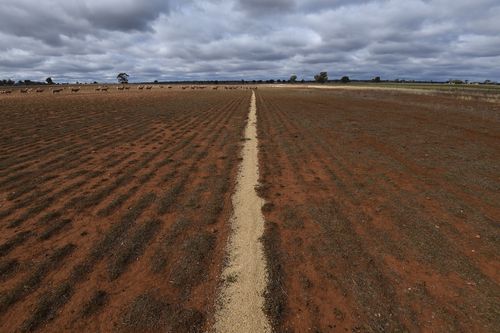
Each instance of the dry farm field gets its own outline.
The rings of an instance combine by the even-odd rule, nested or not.
[[[212,306],[223,258],[228,229],[229,204],[238,164],[238,155],[250,97],[250,91],[178,91],[168,92],[83,94],[12,96],[1,100],[0,185],[1,189],[0,294],[0,331],[5,332],[42,330],[47,332],[128,330],[132,331],[168,329],[174,332],[195,331],[206,324],[207,312]]]
[[[499,238],[500,204],[500,104],[436,93],[426,94],[403,92],[396,90],[339,90],[283,89],[259,91],[257,105],[259,124],[261,186],[258,191],[269,201],[265,207],[267,224],[265,244],[270,274],[270,290],[267,310],[279,331],[352,332],[495,332],[500,328],[500,247]]]
[[[241,202],[232,198],[245,174],[239,174],[246,147],[257,145],[260,184],[254,188],[263,200],[264,233],[249,249],[263,251],[267,271],[254,279],[266,282],[265,293],[249,297],[263,298],[263,310],[275,332],[492,332],[500,330],[500,149],[500,104],[496,97],[427,91],[419,93],[394,89],[320,89],[259,86],[257,90],[245,87],[143,86],[125,90],[112,86],[68,88],[59,92],[13,91],[0,97],[0,332],[213,332],[223,299],[218,296],[223,288],[244,280],[249,276],[222,273],[231,261],[230,242],[238,230],[233,213]],[[257,138],[247,136],[251,124],[256,126]],[[255,95],[256,119],[248,110]],[[229,322],[239,322],[234,312],[228,311]],[[269,332],[267,323],[253,326]]]

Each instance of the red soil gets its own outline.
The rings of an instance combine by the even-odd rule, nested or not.
[[[238,157],[250,96],[250,91],[236,90],[228,91],[165,89],[149,91],[96,93],[88,89],[75,94],[64,93],[54,96],[49,93],[2,97],[0,113],[0,332],[37,330],[49,332],[104,331],[147,331],[170,330],[177,332],[203,331],[210,323],[229,230],[227,221],[231,212],[230,198],[238,165]],[[65,246],[65,251],[55,252]]]
[[[500,289],[498,227],[500,219],[500,128],[498,104],[460,99],[453,96],[434,94],[420,95],[394,91],[290,89],[259,89],[257,105],[260,147],[261,193],[268,201],[265,219],[269,221],[264,242],[270,265],[271,284],[268,293],[268,311],[280,331],[313,332],[472,331],[495,331],[500,325],[498,313]]]
[[[424,95],[397,91],[286,89],[260,89],[256,92],[262,186],[258,190],[269,202],[264,208],[267,224],[264,240],[270,278],[266,309],[278,332],[495,331],[500,325],[498,313],[500,289],[498,227],[500,216],[500,141],[499,104],[444,94]],[[91,86],[76,92],[1,95],[0,99],[0,331],[74,332],[79,331],[177,332],[206,331],[211,327],[214,302],[228,237],[231,200],[251,92],[245,90],[160,88],[149,90],[96,92]]]

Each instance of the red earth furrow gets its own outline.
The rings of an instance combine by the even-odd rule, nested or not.
[[[461,223],[445,210],[408,210],[414,202],[403,201],[395,194],[417,197],[418,201],[428,206],[426,197],[417,191],[423,188],[431,190],[435,184],[420,181],[418,177],[411,178],[407,186],[398,182],[390,173],[388,181],[381,182],[371,174],[365,174],[363,169],[378,170],[372,167],[351,168],[352,172],[345,172],[345,165],[353,165],[352,155],[345,155],[346,148],[353,145],[350,132],[334,137],[347,146],[338,146],[330,139],[336,131],[326,132],[329,122],[323,121],[321,117],[336,117],[340,119],[348,112],[330,110],[314,109],[315,100],[288,95],[289,100],[286,104],[283,94],[266,92],[263,103],[272,100],[266,112],[277,112],[279,124],[264,125],[266,129],[286,125],[279,135],[269,133],[270,140],[278,138],[283,142],[274,147],[297,146],[287,152],[299,154],[290,158],[295,161],[290,167],[297,172],[311,173],[325,184],[315,184],[312,178],[297,184],[305,190],[301,196],[294,191],[290,196],[277,185],[286,183],[287,187],[294,183],[290,178],[287,166],[281,165],[281,170],[275,174],[265,175],[264,180],[272,183],[268,199],[277,206],[269,215],[269,219],[278,222],[285,259],[287,247],[298,247],[304,251],[294,252],[298,260],[285,264],[285,273],[292,275],[287,286],[289,295],[288,306],[291,312],[282,317],[282,324],[300,330],[309,328],[328,329],[330,316],[347,327],[365,322],[373,329],[402,325],[415,328],[421,326],[459,328],[448,316],[463,316],[464,308],[472,309],[473,304],[480,305],[481,309],[474,316],[484,318],[483,324],[463,318],[462,326],[478,329],[483,325],[491,325],[491,318],[483,315],[492,311],[492,303],[485,302],[489,293],[496,288],[497,276],[491,268],[486,276],[480,274],[474,266],[479,267],[486,273],[487,263],[473,260],[468,249],[469,241],[447,228]],[[345,266],[346,273],[339,273],[339,269],[328,272],[338,279],[340,289],[348,295],[330,294],[333,288],[324,289],[328,282],[312,271],[308,262],[316,262],[314,269],[318,272],[329,271],[315,251],[321,250],[322,241],[327,246],[340,246],[339,251],[349,250],[354,257],[366,253],[356,260],[358,268]],[[374,234],[374,219],[382,221],[377,205],[395,202],[384,208],[383,215],[387,222],[400,220],[399,216],[390,216],[387,212],[403,214],[411,213],[426,219],[440,213],[447,223],[437,230],[430,221],[417,227],[416,220],[401,221],[391,227],[381,225]],[[373,291],[377,292],[377,275],[367,274],[371,269],[388,279],[380,285],[416,285],[420,287],[406,290],[398,289],[385,293],[380,289],[379,296],[374,298],[359,288],[359,283],[372,283]],[[281,211],[295,207],[304,225],[299,234],[282,219],[276,211]],[[445,271],[435,268],[435,263],[440,263],[440,257],[425,257],[417,259],[418,265],[396,258],[413,258],[419,254],[438,253],[443,250],[450,262],[445,264]],[[330,225],[321,222],[324,214],[328,216],[338,214],[346,222]],[[402,304],[400,309],[380,306],[373,300],[388,298],[393,300],[386,302]],[[364,146],[361,151],[366,156],[381,154],[369,144],[361,141]],[[480,282],[481,286],[476,290],[462,287],[469,279]],[[414,291],[426,292],[417,304],[408,298]],[[468,294],[464,304],[457,304],[453,294],[457,292]],[[270,156],[279,155],[280,151],[268,152],[267,137],[263,144],[266,149],[264,167]],[[362,111],[347,116],[363,125]],[[319,222],[323,229],[322,233],[308,225],[314,221]],[[382,160],[387,160],[391,168],[394,163],[390,154],[382,154]],[[446,273],[449,268],[459,271],[460,275],[453,278]],[[343,279],[354,273],[354,284]],[[423,240],[429,248],[425,249],[415,243]],[[433,274],[432,278],[425,278],[420,272],[428,272]],[[343,239],[338,239],[333,230],[341,231]],[[409,177],[416,170],[402,169]],[[301,311],[299,321],[293,319],[297,310]],[[455,245],[446,247],[450,240],[460,241]],[[297,163],[306,163],[305,169],[297,168]],[[339,242],[330,244],[325,235]],[[324,286],[319,293],[315,292],[316,285]],[[276,190],[283,194],[277,198],[273,197]],[[368,306],[373,307],[369,313],[362,309]],[[322,310],[331,309],[336,306],[340,312]],[[270,119],[267,115],[261,115],[264,122]],[[346,259],[337,258],[337,266]],[[371,312],[378,308],[381,316]],[[427,280],[427,286],[420,284],[422,280]],[[381,258],[376,258],[381,252],[385,255]],[[451,289],[447,284],[454,280]],[[402,271],[401,264],[408,266]],[[350,225],[354,230],[344,229]],[[318,94],[316,98],[327,98]],[[282,202],[289,202],[284,208]],[[344,309],[351,309],[347,315]],[[391,313],[397,317],[387,317]],[[426,233],[430,238],[425,241]],[[364,153],[370,149],[370,155]],[[365,184],[361,188],[356,184]],[[375,200],[369,197],[375,195]],[[330,296],[322,297],[326,293]]]

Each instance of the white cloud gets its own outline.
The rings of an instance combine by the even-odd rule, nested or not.
[[[127,71],[133,79],[241,79],[288,78],[291,72],[310,78],[315,71],[328,70],[331,77],[346,75],[368,78],[375,74],[390,78],[402,77],[406,78],[444,80],[451,77],[475,79],[500,79],[500,40],[500,26],[497,21],[500,14],[500,4],[493,0],[438,0],[434,1],[418,0],[397,1],[391,0],[250,0],[212,0],[208,1],[154,0],[144,2],[133,0],[84,0],[80,1],[48,0],[41,3],[35,0],[3,0],[0,15],[0,78],[40,79],[49,75],[74,81],[112,79],[118,72]]]

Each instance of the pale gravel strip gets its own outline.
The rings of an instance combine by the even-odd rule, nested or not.
[[[266,263],[260,238],[264,231],[264,220],[261,209],[264,202],[256,193],[255,188],[258,184],[259,175],[258,168],[258,148],[256,122],[257,122],[255,92],[252,92],[249,116],[245,131],[246,140],[242,151],[242,160],[237,179],[236,190],[232,198],[234,212],[231,219],[232,230],[227,250],[228,264],[224,269],[222,276],[224,283],[218,299],[218,309],[216,315],[214,328],[216,332],[225,333],[251,333],[270,332],[271,328],[268,319],[263,310],[264,302],[263,294],[267,285],[267,278]]]

